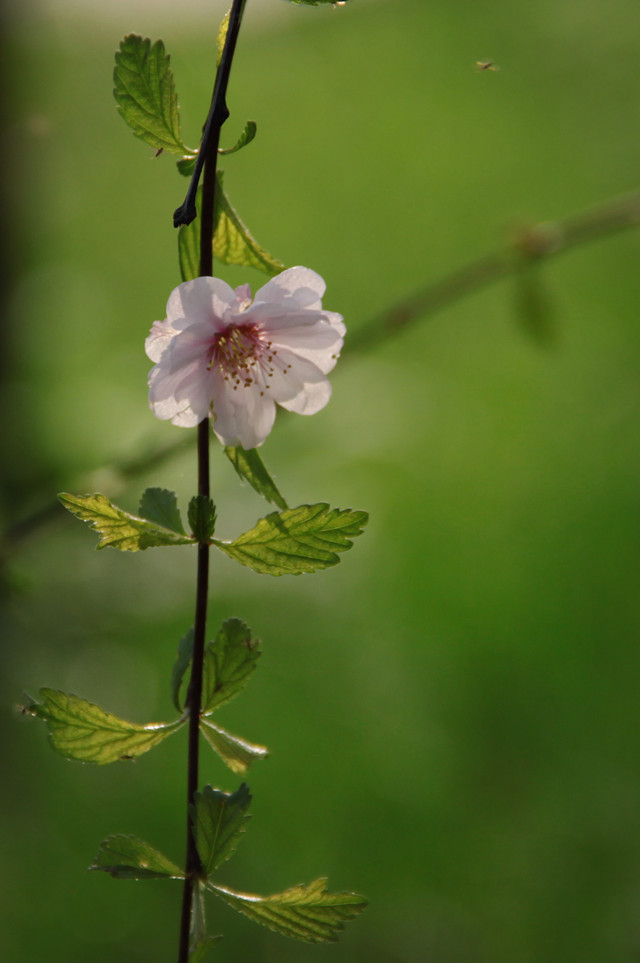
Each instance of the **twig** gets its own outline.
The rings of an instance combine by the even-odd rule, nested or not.
[[[640,192],[633,192],[586,212],[571,216],[563,221],[544,223],[518,229],[513,235],[510,244],[502,249],[473,260],[403,300],[394,304],[366,322],[347,340],[344,353],[351,355],[370,348],[414,323],[508,276],[517,274],[524,265],[550,258],[589,241],[599,239],[622,230],[640,225]]]
[[[196,198],[199,181],[206,160],[212,154],[211,141],[216,140],[215,152],[219,146],[220,129],[229,116],[229,112],[226,102],[226,93],[238,35],[246,0],[239,2],[234,0],[222,55],[218,69],[210,109],[204,126],[202,141],[184,203],[175,210],[173,217],[174,228],[189,224],[197,217]]]

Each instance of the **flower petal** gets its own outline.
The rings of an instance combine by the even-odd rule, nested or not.
[[[228,284],[220,279],[211,277],[199,277],[182,284],[173,290],[167,303],[167,319],[175,323],[179,319],[186,319],[189,325],[206,323],[214,325],[214,330],[220,330],[225,314],[234,310],[237,302],[236,293]]]
[[[235,388],[216,371],[213,395],[214,432],[223,444],[229,446],[240,446],[246,449],[260,447],[272,429],[275,419],[275,402],[259,385],[254,383],[248,387],[242,386]]]
[[[326,405],[331,395],[331,386],[323,373],[314,363],[287,351],[283,351],[278,354],[273,373],[269,380],[273,399],[284,408],[299,414],[314,414]]]
[[[282,272],[257,291],[254,301],[280,301],[287,298],[293,298],[299,307],[306,309],[321,309],[321,299],[326,289],[326,285],[322,277],[315,272],[305,267],[296,266]]]
[[[340,329],[324,322],[317,322],[311,326],[296,325],[284,328],[268,328],[270,343],[277,353],[288,351],[299,357],[312,362],[325,374],[332,370],[336,363],[343,345],[343,339]]]
[[[158,362],[168,347],[172,339],[177,333],[168,320],[163,321],[155,321],[152,326],[151,331],[145,342],[145,352],[151,361]]]
[[[185,427],[194,426],[207,417],[212,417],[214,432],[223,443],[251,449],[262,444],[274,425],[276,404],[301,414],[313,414],[325,406],[332,393],[326,375],[335,365],[346,329],[340,314],[322,310],[323,278],[305,267],[294,267],[263,285],[252,302],[249,284],[240,285],[235,291],[220,278],[202,277],[178,286],[169,297],[166,320],[155,322],[145,344],[148,356],[156,363],[149,375],[149,403],[157,417]]]

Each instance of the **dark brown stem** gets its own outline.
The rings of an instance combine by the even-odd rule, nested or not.
[[[197,583],[192,664],[187,700],[189,713],[187,795],[187,846],[181,916],[178,963],[188,963],[194,890],[197,879],[202,873],[191,816],[191,808],[199,783],[199,729],[207,616],[209,569],[209,543],[201,542],[198,547],[197,568]],[[210,111],[206,123],[199,157],[200,169],[204,169],[200,232],[200,276],[211,276],[213,271],[213,246],[216,174],[220,129],[229,114],[226,104],[226,91],[245,0],[234,0],[223,53],[217,73]],[[208,417],[198,424],[198,493],[208,499],[210,495],[210,428]],[[195,217],[195,196],[198,180],[196,176],[191,184],[184,206],[192,204]],[[192,218],[177,223],[189,223]]]
[[[236,45],[246,0],[234,0],[230,15],[225,43],[216,78],[210,109],[204,126],[202,140],[194,170],[184,202],[175,211],[173,217],[174,228],[191,223],[197,215],[196,208],[196,198],[198,185],[202,171],[212,151],[212,142],[215,141],[216,158],[221,127],[228,117],[229,113],[226,102],[226,93]]]

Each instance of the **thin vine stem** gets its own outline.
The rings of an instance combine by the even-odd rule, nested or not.
[[[191,808],[199,783],[199,732],[208,601],[210,545],[204,540],[198,545],[197,566],[197,578],[192,665],[187,699],[189,710],[187,785],[187,839],[184,882],[180,926],[178,963],[188,963],[195,884],[202,871],[191,815]],[[223,51],[216,77],[210,110],[205,125],[196,174],[192,180],[184,203],[174,215],[174,224],[189,223],[195,215],[195,199],[200,171],[204,169],[200,229],[200,276],[211,276],[213,271],[213,242],[217,161],[221,127],[229,116],[226,100],[226,93],[236,44],[246,0],[234,0]],[[210,499],[210,435],[209,418],[199,422],[197,430],[198,494]],[[183,220],[179,215],[183,210]]]

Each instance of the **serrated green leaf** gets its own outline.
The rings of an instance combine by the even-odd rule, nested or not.
[[[284,270],[285,266],[257,243],[236,212],[224,191],[222,172],[218,172],[217,177],[215,198],[213,250],[214,259],[226,264],[256,268],[270,275],[276,274]],[[201,188],[198,189],[196,201],[198,217],[188,225],[181,226],[178,233],[179,259],[183,282],[199,276],[199,218],[201,207]]]
[[[215,725],[205,718],[200,720],[200,731],[216,753],[220,756],[227,766],[237,775],[245,775],[250,765],[257,760],[266,758],[268,751],[266,747],[251,743]]]
[[[179,534],[153,522],[133,515],[113,505],[106,496],[98,493],[79,496],[61,492],[57,497],[69,512],[90,525],[101,536],[96,548],[100,549],[110,546],[122,551],[135,551],[168,545],[194,544],[194,539],[189,536]]]
[[[223,623],[214,641],[207,644],[204,657],[202,697],[201,704],[203,714],[208,714],[235,697],[240,690],[245,687],[256,666],[257,660],[261,653],[258,640],[253,638],[250,628],[241,619],[231,618]]]
[[[279,513],[273,513],[260,520],[255,527],[230,543],[213,540],[213,544],[230,557],[262,574],[278,575],[308,573],[337,564],[340,560],[338,554],[352,547],[351,539],[361,533],[368,520],[367,512],[360,511],[331,509],[325,502],[314,505],[305,505]]]
[[[246,822],[250,817],[246,812],[251,802],[251,795],[247,786],[244,782],[234,794],[228,794],[208,786],[201,792],[196,792],[194,796],[195,803],[190,807],[192,822],[194,826],[197,849],[204,872],[207,876],[229,858],[235,850],[241,836],[245,832]]]
[[[368,902],[358,894],[346,893],[329,894],[326,888],[326,879],[319,879],[306,886],[299,885],[281,893],[266,897],[236,891],[209,882],[207,887],[230,906],[254,921],[291,938],[314,943],[335,941],[344,927],[344,923],[361,913]]]
[[[178,506],[176,494],[168,490],[154,487],[146,489],[141,498],[139,509],[140,516],[161,526],[182,535],[186,535]]]
[[[182,712],[183,707],[180,698],[180,691],[184,676],[190,664],[193,652],[194,636],[194,627],[191,627],[182,639],[179,644],[177,657],[172,669],[171,686],[172,701],[178,712]]]
[[[249,144],[255,138],[257,131],[257,124],[252,120],[246,122],[244,129],[236,143],[232,148],[225,149],[219,148],[218,153],[221,155],[226,155],[233,154]]]
[[[184,724],[183,719],[170,723],[153,723],[142,725],[131,723],[106,712],[98,706],[74,695],[43,687],[39,693],[42,703],[33,703],[25,707],[26,711],[45,722],[48,728],[51,745],[59,753],[69,759],[103,765],[120,760],[138,757],[158,744]]]
[[[254,238],[233,207],[222,187],[222,178],[219,173],[216,194],[216,216],[213,249],[214,257],[226,264],[253,267],[268,274],[276,274],[285,270],[285,265],[262,248]]]
[[[208,542],[215,530],[216,510],[213,501],[205,496],[200,494],[195,496],[190,500],[188,508],[188,517],[191,530],[194,538],[200,542]]]
[[[90,870],[98,870],[110,873],[114,878],[133,879],[170,878],[182,879],[185,875],[179,868],[158,851],[142,840],[134,836],[119,834],[108,837],[102,842]]]
[[[170,58],[166,55],[163,42],[159,40],[152,45],[150,39],[131,34],[124,38],[116,55],[116,65],[114,71],[114,96],[123,119],[132,129],[135,135],[157,150],[164,150],[182,155],[189,153],[181,139],[177,97],[169,64]]]
[[[276,504],[281,510],[287,510],[288,506],[263,463],[258,449],[245,450],[241,447],[235,447],[225,446],[224,451],[239,476],[247,481],[254,490],[265,497],[267,501]]]

